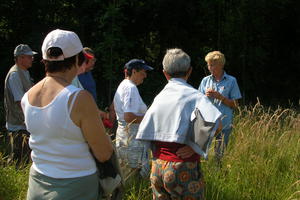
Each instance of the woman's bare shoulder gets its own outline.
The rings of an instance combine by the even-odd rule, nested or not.
[[[81,111],[90,111],[98,108],[95,101],[94,100],[92,95],[86,90],[80,90],[76,99],[74,106],[75,107]]]

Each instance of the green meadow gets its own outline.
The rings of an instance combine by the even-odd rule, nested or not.
[[[231,136],[229,145],[224,155],[221,166],[215,162],[213,148],[211,149],[209,159],[201,161],[206,183],[206,199],[211,200],[293,200],[300,199],[300,115],[299,110],[293,109],[285,109],[279,107],[275,109],[265,107],[257,103],[255,106],[243,107],[236,111],[234,121],[234,128]],[[27,183],[28,178],[29,166],[25,166],[21,169],[17,169],[13,163],[9,163],[5,154],[5,149],[2,142],[0,158],[0,200],[21,200],[26,199]],[[149,180],[137,180],[133,179],[128,181],[125,187],[125,194],[123,199],[138,200],[148,200],[152,199],[151,189],[149,184]],[[1,136],[1,142],[4,139],[2,131]]]

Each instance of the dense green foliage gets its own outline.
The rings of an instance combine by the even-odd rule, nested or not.
[[[237,112],[234,121],[235,127],[227,150],[224,156],[221,169],[213,159],[213,149],[208,161],[202,161],[202,167],[204,174],[206,185],[206,198],[212,200],[293,200],[300,199],[300,165],[300,154],[299,150],[300,144],[300,114],[294,110],[279,108],[275,110],[265,108],[258,104],[254,107],[245,107]],[[27,188],[28,168],[16,171],[14,165],[5,165],[5,159],[0,155],[0,161],[2,166],[0,169],[0,198],[7,200],[24,199]],[[151,189],[148,181],[132,180],[126,186],[126,193],[124,199],[133,200],[152,200]]]
[[[207,74],[204,57],[208,51],[217,49],[223,51],[227,59],[226,71],[236,77],[242,91],[244,102],[254,102],[257,96],[265,103],[279,104],[279,100],[285,103],[291,102],[297,105],[299,101],[300,86],[298,82],[300,53],[299,48],[299,1],[291,0],[245,0],[239,1],[227,0],[176,0],[91,0],[87,1],[69,0],[51,0],[47,1],[27,0],[1,0],[0,7],[0,44],[1,68],[0,76],[2,81],[13,62],[13,50],[18,43],[28,43],[34,50],[39,51],[44,37],[50,31],[56,28],[72,30],[78,33],[84,45],[94,48],[98,59],[94,73],[97,82],[100,107],[110,105],[111,99],[118,84],[123,78],[122,68],[127,61],[132,58],[142,58],[155,67],[155,71],[150,74],[148,79],[141,87],[141,93],[147,103],[151,103],[154,97],[164,85],[165,81],[161,72],[162,68],[161,64],[162,58],[167,48],[178,47],[183,49],[191,56],[194,72],[189,82],[197,88],[203,76]],[[38,55],[31,72],[36,82],[44,76],[43,67],[39,62],[42,55]]]
[[[43,39],[49,31],[58,28],[76,31],[84,45],[95,49],[97,62],[93,73],[97,83],[100,108],[109,105],[119,82],[123,79],[122,67],[130,58],[143,58],[155,69],[139,88],[145,102],[149,105],[155,96],[162,88],[166,82],[161,72],[162,68],[161,61],[167,48],[178,47],[186,51],[192,58],[193,73],[189,81],[193,86],[197,88],[203,76],[207,75],[204,57],[210,50],[220,50],[225,54],[227,62],[225,66],[227,72],[236,77],[241,89],[244,103],[254,102],[257,96],[266,104],[292,103],[299,107],[300,84],[298,80],[300,70],[299,25],[300,1],[292,0],[200,0],[91,0],[87,1],[69,0],[50,0],[46,1],[28,0],[0,0],[0,48],[1,64],[0,78],[2,82],[8,70],[13,64],[13,50],[17,44],[26,43],[39,53],[33,66],[30,70],[32,76],[37,82],[45,75],[41,62],[41,46]],[[300,183],[299,176],[300,116],[294,110],[277,108],[276,110],[266,109],[259,105],[252,107],[246,107],[240,110],[235,117],[234,131],[221,168],[217,168],[212,155],[208,161],[203,161],[202,164],[206,180],[206,199],[223,200],[233,200],[237,199],[254,200],[262,199],[271,200],[285,200],[300,199]],[[0,145],[0,200],[13,200],[25,198],[27,187],[28,167],[17,171],[12,164],[7,165],[3,147]],[[147,181],[137,181],[127,185],[125,199],[144,200],[151,199],[151,190]],[[0,126],[4,123],[3,107],[1,102],[0,107]],[[3,94],[3,84],[0,84],[1,98]]]

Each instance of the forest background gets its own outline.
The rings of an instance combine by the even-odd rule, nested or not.
[[[243,97],[242,104],[256,103],[258,97],[261,103],[269,105],[286,105],[299,107],[300,86],[299,82],[300,62],[300,51],[299,44],[300,28],[299,1],[293,0],[151,0],[92,0],[86,1],[72,0],[1,0],[0,7],[0,67],[1,91],[0,96],[3,100],[3,83],[7,72],[14,63],[13,56],[13,51],[17,44],[24,43],[29,44],[33,50],[38,52],[30,72],[35,82],[41,80],[44,76],[44,66],[40,63],[41,57],[41,47],[43,39],[51,30],[59,28],[76,32],[81,39],[84,46],[88,46],[95,50],[97,61],[93,74],[97,84],[99,106],[103,108],[110,104],[117,86],[124,77],[123,67],[126,62],[133,58],[141,58],[155,68],[140,87],[141,95],[148,106],[167,82],[162,73],[162,60],[167,48],[180,47],[191,56],[193,73],[188,82],[197,89],[202,78],[208,74],[204,57],[209,51],[218,50],[224,53],[227,61],[225,67],[226,72],[237,78]]]
[[[96,53],[97,61],[93,74],[97,82],[99,105],[102,109],[110,104],[117,86],[124,77],[123,66],[131,58],[141,58],[155,68],[138,88],[146,104],[150,105],[155,97],[167,82],[162,73],[162,60],[167,48],[180,47],[191,56],[193,73],[188,82],[197,89],[202,78],[208,73],[204,57],[209,51],[219,50],[225,54],[227,61],[225,68],[226,72],[236,77],[242,93],[242,106],[235,113],[234,129],[229,147],[224,157],[222,170],[215,170],[214,158],[201,163],[205,174],[207,199],[222,200],[244,199],[249,200],[263,199],[270,200],[285,200],[300,199],[299,165],[300,161],[299,145],[300,115],[300,86],[299,82],[300,56],[299,38],[300,34],[300,1],[294,0],[90,0],[86,1],[72,0],[0,0],[0,75],[0,125],[4,126],[3,91],[4,79],[9,68],[14,64],[13,50],[20,43],[28,43],[33,50],[38,52],[30,72],[35,82],[41,80],[45,75],[43,66],[40,62],[42,42],[47,33],[57,28],[71,30],[78,34],[84,46],[92,47]],[[0,199],[25,199],[29,169],[18,170],[12,165],[6,165],[6,160],[0,152],[0,189]],[[148,181],[144,185],[137,181],[137,185],[129,185],[124,199],[152,199]],[[280,108],[280,106],[297,108],[296,110],[288,108]],[[0,127],[0,140],[3,133]],[[274,110],[268,106],[275,106]]]

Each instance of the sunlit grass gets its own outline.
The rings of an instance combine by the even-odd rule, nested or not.
[[[151,191],[149,180],[133,178],[129,180],[126,182],[125,189],[126,192],[123,199],[130,200],[148,200],[152,199],[152,189]]]
[[[258,104],[253,108],[245,108],[236,112],[234,131],[231,137],[230,143],[223,160],[221,170],[216,167],[213,158],[203,164],[207,185],[207,199],[268,199],[272,200],[295,199],[300,198],[295,192],[300,191],[300,187],[299,183],[300,175],[300,116],[294,110],[277,108],[274,112],[270,109],[266,109]]]
[[[8,165],[4,162],[6,162],[6,157],[5,159],[1,153],[0,158],[1,162],[0,175],[0,200],[25,200],[28,184],[29,165],[24,168],[20,168],[16,169],[15,165],[12,163]]]
[[[276,109],[266,108],[258,104],[253,107],[244,107],[240,109],[235,113],[234,127],[229,144],[222,161],[221,169],[214,160],[213,148],[210,152],[210,156],[208,161],[202,161],[202,167],[204,174],[206,185],[206,199],[211,200],[293,200],[300,199],[300,114],[296,110],[279,108]],[[29,167],[17,171],[13,165],[6,165],[5,159],[2,155],[0,158],[1,165],[0,172],[0,198],[7,200],[25,199],[26,195],[28,175]],[[131,200],[148,200],[152,199],[152,195],[149,180],[135,179],[133,178],[126,183],[124,199]]]

